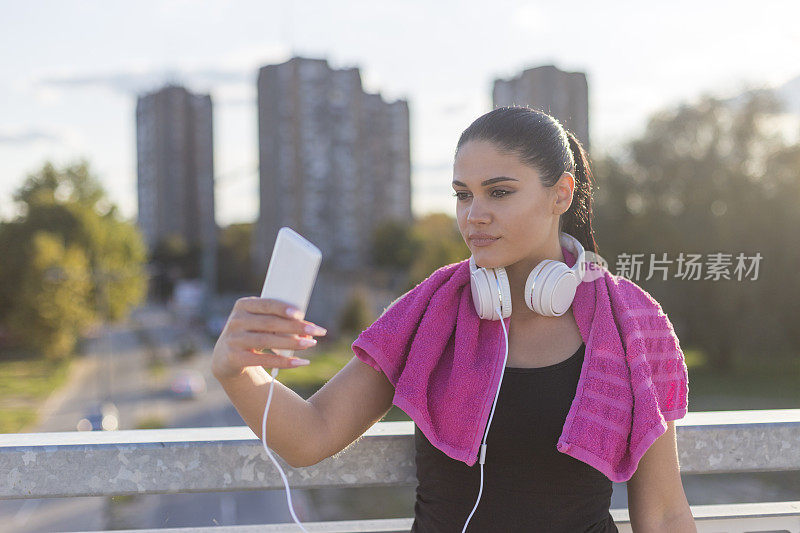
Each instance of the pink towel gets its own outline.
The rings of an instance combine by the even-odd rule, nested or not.
[[[604,268],[602,277],[579,285],[571,308],[585,344],[585,354],[576,392],[557,444],[557,449],[596,468],[613,482],[630,480],[647,448],[667,429],[666,421],[684,417],[688,406],[688,374],[682,350],[670,320],[650,294],[628,279],[614,275]],[[441,267],[397,300],[351,344],[356,357],[385,374],[395,388],[393,403],[409,415],[432,444],[452,458],[474,466],[503,369],[506,342],[500,321],[481,320],[474,309],[471,293],[469,259]],[[567,266],[573,266],[576,258],[562,246]],[[512,315],[504,321],[508,329]]]

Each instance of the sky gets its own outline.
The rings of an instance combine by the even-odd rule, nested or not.
[[[736,2],[679,0],[657,4],[628,1],[594,2],[454,1],[280,1],[170,0],[127,2],[61,0],[25,2],[0,0],[0,218],[11,218],[16,212],[11,196],[29,173],[38,171],[47,159],[59,167],[85,158],[125,218],[136,216],[135,97],[175,81],[192,91],[211,94],[213,109],[216,216],[219,225],[255,220],[258,211],[256,89],[257,68],[299,56],[326,59],[332,68],[359,67],[365,91],[381,94],[386,102],[407,99],[410,111],[412,182],[412,208],[416,216],[435,211],[455,214],[455,200],[451,195],[452,159],[458,136],[473,120],[492,109],[491,95],[493,80],[511,78],[529,68],[551,63],[562,70],[585,72],[589,84],[590,137],[594,154],[616,151],[643,130],[651,113],[710,94],[727,98],[748,88],[778,86],[800,75],[800,3],[781,1]]]

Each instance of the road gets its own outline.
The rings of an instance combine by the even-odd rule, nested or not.
[[[210,371],[211,343],[199,336],[193,337],[201,344],[199,353],[189,360],[179,361],[174,357],[166,357],[170,362],[166,375],[158,379],[148,372],[149,353],[136,331],[140,327],[154,340],[161,356],[175,353],[180,333],[169,313],[161,308],[139,309],[126,324],[107,326],[97,339],[89,340],[85,355],[76,362],[67,384],[48,398],[41,410],[40,423],[25,432],[75,431],[79,420],[84,417],[89,406],[100,401],[112,401],[119,409],[119,429],[134,429],[141,420],[153,416],[160,417],[167,427],[212,427],[244,425],[243,421]],[[284,490],[182,494],[142,495],[125,502],[107,497],[56,498],[0,501],[0,532],[17,533],[80,531],[97,531],[128,528],[158,528],[292,522]],[[169,392],[169,379],[178,369],[197,369],[205,375],[208,391],[195,400],[174,399]],[[316,520],[303,490],[292,490],[292,502],[298,518],[303,522]]]

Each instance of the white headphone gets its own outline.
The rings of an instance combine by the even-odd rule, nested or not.
[[[577,259],[573,267],[567,266],[564,262],[547,259],[539,263],[530,273],[527,279],[524,292],[525,302],[531,310],[541,315],[554,317],[563,315],[572,303],[577,289],[586,271],[584,248],[576,238],[564,232],[560,232],[560,243],[574,253]],[[510,317],[512,312],[511,293],[507,273],[503,267],[491,268],[477,267],[474,257],[470,257],[471,287],[473,301],[477,314],[483,319],[500,320],[497,309],[502,309],[502,318]]]

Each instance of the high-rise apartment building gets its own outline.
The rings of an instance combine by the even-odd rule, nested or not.
[[[353,282],[367,270],[373,232],[377,224],[388,219],[412,222],[410,163],[409,110],[407,101],[385,102],[380,95],[363,91],[359,68],[332,69],[326,60],[295,57],[286,62],[262,67],[258,74],[258,121],[260,176],[260,209],[254,233],[253,258],[256,274],[263,277],[279,227],[289,226],[318,246],[324,254],[320,272]],[[335,289],[331,282],[322,288],[318,280],[316,292],[323,301],[316,306],[330,312],[339,306],[338,297],[348,294],[347,282]]]
[[[343,271],[360,270],[369,251],[371,232],[377,223],[389,218],[411,222],[411,195],[408,103],[402,100],[387,104],[380,95],[364,93],[359,72],[356,68],[336,70],[330,68],[326,60],[295,57],[285,63],[261,67],[258,77],[258,114],[260,177],[260,211],[257,223],[254,253],[257,268],[263,269],[280,226],[290,226],[321,247],[327,267]]]
[[[565,128],[573,132],[586,150],[590,150],[589,125],[588,86],[585,72],[565,72],[551,65],[547,65],[525,70],[520,75],[508,80],[495,80],[493,90],[493,108],[515,105],[529,106],[548,113],[560,121]]]
[[[181,86],[169,85],[154,92],[137,97],[136,110],[137,170],[138,178],[138,223],[150,250],[169,235],[181,236],[187,244],[201,246],[201,270],[204,284],[209,293],[215,292],[216,272],[217,225],[215,221],[212,116],[211,95],[191,93]]]

